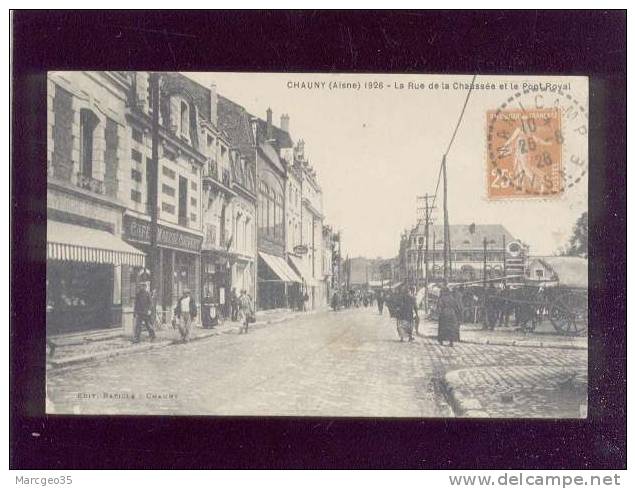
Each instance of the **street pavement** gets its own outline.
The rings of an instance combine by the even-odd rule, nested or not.
[[[436,326],[425,321],[420,328],[421,335],[415,343],[399,343],[394,321],[369,308],[310,314],[252,329],[248,335],[222,334],[190,343],[143,351],[67,368],[48,370],[47,375],[47,412],[85,414],[232,415],[265,416],[442,417],[454,415],[570,417],[578,417],[587,386],[587,351],[583,349],[496,345],[473,342],[456,344],[453,348],[439,345],[434,338]]]

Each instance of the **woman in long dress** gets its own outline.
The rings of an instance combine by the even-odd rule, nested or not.
[[[454,346],[454,342],[460,342],[460,323],[462,315],[461,307],[456,298],[447,287],[442,287],[440,297],[437,305],[439,314],[438,327],[438,342],[442,345],[444,341],[448,341],[450,346]]]

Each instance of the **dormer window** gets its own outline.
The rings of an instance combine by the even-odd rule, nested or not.
[[[181,101],[180,108],[180,130],[181,136],[185,137],[185,138],[189,139],[190,135],[190,120],[189,107],[186,101]]]

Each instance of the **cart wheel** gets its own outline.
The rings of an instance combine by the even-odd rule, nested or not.
[[[588,328],[588,320],[587,297],[585,293],[569,292],[561,295],[555,298],[549,309],[549,319],[557,331],[566,335],[582,335],[586,333]]]

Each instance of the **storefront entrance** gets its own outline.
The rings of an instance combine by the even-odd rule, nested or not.
[[[113,304],[114,265],[70,262],[50,260],[47,265],[46,292],[47,296],[46,319],[47,335],[51,335],[101,329],[121,327],[121,306]]]

